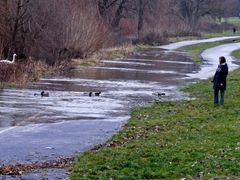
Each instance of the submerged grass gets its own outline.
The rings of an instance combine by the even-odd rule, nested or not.
[[[130,119],[123,129],[104,145],[99,145],[94,149],[85,153],[77,158],[72,169],[71,179],[177,179],[184,178],[189,179],[204,178],[208,179],[213,178],[228,178],[232,179],[240,177],[240,130],[240,119],[239,115],[240,107],[240,89],[239,82],[240,70],[237,70],[228,76],[228,88],[226,92],[226,101],[224,107],[215,107],[213,104],[213,92],[210,80],[206,80],[190,86],[182,90],[197,98],[188,102],[187,100],[175,102],[162,102],[153,104],[152,106],[139,108],[132,110]],[[203,45],[202,49],[210,47],[208,45]],[[212,47],[220,44],[211,44]]]

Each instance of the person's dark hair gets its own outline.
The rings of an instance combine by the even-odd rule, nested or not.
[[[226,58],[222,56],[218,59],[220,59],[220,62],[221,64],[226,63]]]

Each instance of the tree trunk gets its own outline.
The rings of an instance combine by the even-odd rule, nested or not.
[[[122,17],[123,12],[125,4],[127,1],[128,0],[122,0],[120,3],[120,4],[115,14],[115,16],[112,22],[112,27],[114,28],[118,27],[119,24]]]
[[[22,7],[22,0],[18,0],[17,4],[16,15],[14,22],[14,25],[12,35],[12,42],[11,51],[15,51],[16,47],[16,39],[18,31],[19,21],[20,12]]]
[[[139,4],[138,19],[138,38],[141,38],[143,28],[144,18],[144,5],[143,0],[139,0]]]

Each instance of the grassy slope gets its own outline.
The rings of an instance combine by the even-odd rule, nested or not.
[[[226,103],[224,107],[213,107],[212,86],[209,80],[201,82],[184,89],[198,99],[192,101],[166,102],[155,104],[150,107],[139,108],[132,110],[132,117],[123,130],[112,138],[106,145],[98,150],[86,152],[76,160],[71,177],[73,179],[83,179],[96,178],[108,179],[111,177],[115,179],[141,179],[146,178],[151,179],[158,178],[163,178],[174,179],[196,177],[203,172],[203,177],[233,177],[240,176],[240,163],[239,159],[240,155],[240,133],[239,129],[240,125],[240,118],[238,114],[240,109],[239,105],[240,101],[240,90],[239,83],[240,69],[230,74],[228,81],[228,89],[226,93]]]
[[[233,52],[232,55],[237,58],[240,59],[240,50],[237,50]]]

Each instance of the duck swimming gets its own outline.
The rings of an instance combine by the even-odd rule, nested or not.
[[[165,96],[167,94],[163,93],[158,93],[158,96]]]
[[[92,97],[94,95],[96,96],[100,96],[101,92],[94,92],[96,93],[92,92],[89,92],[89,97]]]
[[[44,91],[42,91],[41,94],[42,97],[49,97],[49,93]]]
[[[96,91],[95,96],[100,96],[101,92],[97,92]]]

